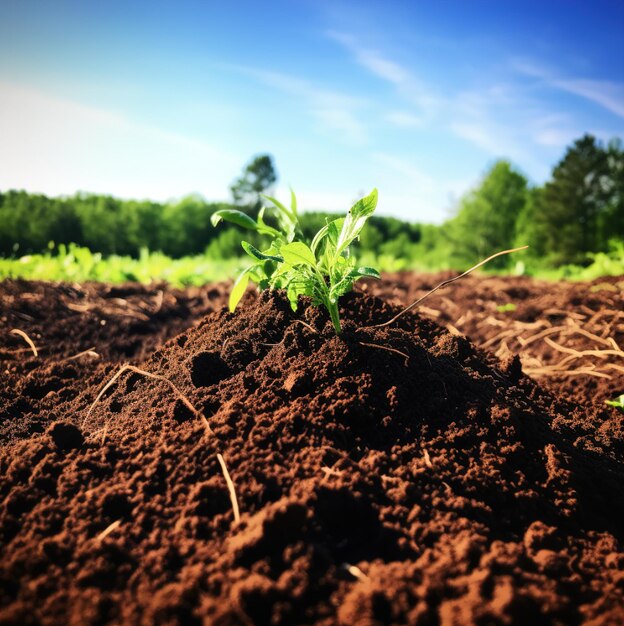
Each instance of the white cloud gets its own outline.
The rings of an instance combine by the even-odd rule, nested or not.
[[[467,89],[445,96],[418,80],[410,70],[386,58],[381,52],[361,46],[352,35],[331,31],[327,35],[342,45],[352,54],[356,62],[371,73],[394,86],[398,97],[404,102],[415,107],[411,110],[396,110],[387,112],[382,116],[386,122],[403,129],[426,128],[429,132],[433,129],[451,134],[470,143],[494,157],[504,156],[535,165],[529,146],[531,137],[527,130],[533,124],[532,119],[542,113],[532,110],[533,104],[521,93],[516,85],[505,82],[496,82],[478,89]],[[542,133],[542,140],[553,140]]]
[[[600,81],[579,79],[567,80],[560,79],[553,81],[553,85],[563,90],[587,99],[599,105],[620,117],[624,117],[624,84],[607,81]]]
[[[419,109],[419,113],[426,117],[433,117],[440,103],[440,98],[432,89],[416,78],[409,69],[387,58],[377,50],[366,48],[358,44],[352,35],[333,31],[328,31],[327,36],[345,47],[353,56],[358,64],[379,78],[395,86],[402,97]]]
[[[226,197],[229,182],[240,165],[239,158],[217,149],[201,140],[138,123],[121,114],[79,103],[24,86],[0,81],[0,188],[24,188],[52,194],[68,194],[80,190],[115,194],[125,197],[140,197],[162,200],[196,191],[212,197]]]
[[[541,80],[549,87],[570,93],[586,99],[602,107],[620,117],[624,117],[624,84],[611,81],[603,81],[578,78],[563,78],[556,72],[531,60],[523,59],[513,59],[512,66],[518,73]]]
[[[351,144],[362,145],[368,142],[368,136],[365,126],[358,118],[358,112],[368,104],[365,100],[348,96],[340,92],[324,89],[304,79],[277,72],[247,67],[232,65],[226,65],[228,69],[247,75],[264,84],[275,88],[296,98],[302,103],[305,111],[316,119],[321,131],[327,133]]]

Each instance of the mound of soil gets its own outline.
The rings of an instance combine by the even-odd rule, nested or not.
[[[419,310],[450,330],[466,335],[477,345],[485,348],[503,359],[515,354],[520,354],[525,372],[555,392],[573,402],[601,408],[606,419],[605,401],[624,393],[624,330],[624,277],[603,277],[590,282],[542,281],[526,277],[507,277],[471,275],[437,292],[425,301]],[[371,294],[381,296],[399,304],[409,304],[441,282],[456,275],[450,272],[435,274],[403,273],[384,275],[384,280],[369,283],[366,287]]]
[[[523,374],[518,358],[500,362],[428,319],[410,315],[383,329],[369,327],[390,318],[397,309],[371,296],[354,294],[343,299],[344,335],[336,338],[325,313],[306,305],[295,315],[280,294],[266,294],[235,314],[220,310],[176,337],[102,391],[119,368],[110,364],[86,380],[68,379],[76,394],[57,398],[53,415],[45,398],[29,397],[30,411],[48,417],[46,432],[8,433],[0,455],[0,624],[409,624],[449,626],[459,624],[620,624],[624,618],[623,532],[624,474],[617,431],[601,432],[579,408],[556,399]],[[14,429],[25,420],[8,420]]]

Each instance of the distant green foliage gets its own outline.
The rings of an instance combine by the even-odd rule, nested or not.
[[[216,261],[205,256],[196,256],[179,259],[172,259],[161,253],[150,253],[144,248],[137,259],[126,256],[113,255],[104,258],[101,253],[93,253],[88,248],[61,244],[58,248],[43,254],[28,255],[17,259],[0,259],[0,280],[10,278],[24,278],[32,280],[65,281],[77,282],[92,281],[119,283],[130,281],[146,283],[157,281],[165,281],[175,286],[201,285],[211,281],[222,280],[241,268],[242,262],[238,259]]]
[[[138,258],[116,255],[106,256],[72,244],[66,246],[62,244],[45,253],[7,259],[0,258],[0,280],[8,278],[19,278],[35,280],[66,281],[82,282],[88,280],[118,283],[132,281],[147,283],[155,281],[166,281],[175,286],[199,285],[218,280],[226,280],[244,268],[247,261],[238,257],[224,258],[206,254],[173,259],[159,252],[149,252],[144,248]],[[616,246],[612,253],[596,253],[594,262],[587,266],[566,265],[558,269],[525,268],[523,262],[517,263],[523,271],[510,270],[515,273],[524,273],[546,279],[592,280],[607,275],[624,276],[624,242]],[[393,272],[405,270],[430,271],[449,267],[430,255],[423,258],[411,259],[359,250],[356,257],[358,265],[375,267],[384,272]],[[233,231],[227,231],[235,240],[236,247],[240,249],[240,235]]]
[[[587,264],[583,265],[565,264],[554,269],[547,267],[542,267],[534,262],[528,265],[523,273],[542,278],[551,279],[594,280],[603,276],[624,276],[624,241],[612,240],[609,252],[591,253],[587,255]]]
[[[258,209],[261,203],[260,198],[261,194],[270,192],[274,184],[277,180],[277,174],[271,155],[258,155],[244,168],[243,174],[239,177],[230,188],[235,204]]]
[[[544,186],[531,186],[525,177],[507,161],[498,161],[488,169],[480,183],[459,201],[455,215],[441,225],[414,224],[389,217],[371,217],[359,240],[358,253],[362,263],[392,270],[412,269],[435,270],[466,268],[496,251],[529,244],[521,259],[505,255],[495,260],[491,269],[551,277],[590,278],[621,273],[624,238],[624,150],[617,139],[605,145],[587,134],[568,148]],[[261,155],[252,160],[231,188],[237,204],[207,202],[196,194],[165,204],[146,201],[122,200],[107,196],[80,193],[70,197],[54,198],[18,191],[0,192],[0,257],[16,257],[47,252],[49,242],[55,243],[51,257],[64,245],[73,243],[105,256],[118,255],[138,258],[144,248],[175,258],[203,255],[214,260],[237,258],[241,253],[235,224],[227,224],[215,230],[210,221],[219,211],[236,210],[254,223],[259,195],[273,185],[277,175],[270,155]],[[337,215],[320,212],[304,212],[297,217],[303,239],[311,241],[315,233]],[[248,243],[261,251],[270,232],[249,231]],[[267,228],[279,228],[276,216],[266,213]]]
[[[535,197],[535,204],[531,217],[531,231],[539,235],[534,245],[534,256],[546,257],[551,265],[570,263],[583,263],[588,253],[605,252],[608,248],[609,240],[614,237],[624,238],[624,154],[618,141],[613,141],[606,148],[592,136],[586,135],[574,143],[554,169],[552,177]]]
[[[518,172],[506,161],[498,161],[487,172],[479,187],[466,194],[460,202],[457,215],[445,225],[444,231],[452,244],[451,257],[461,266],[468,265],[497,251],[512,248],[516,238],[516,222],[528,203],[528,183],[526,178]],[[511,257],[503,256],[491,262],[493,267],[505,267],[514,262]]]

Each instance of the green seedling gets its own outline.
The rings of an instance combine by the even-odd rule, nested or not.
[[[314,305],[324,305],[328,311],[336,333],[342,333],[337,300],[350,291],[357,280],[364,277],[380,278],[378,271],[370,267],[356,267],[356,262],[350,253],[350,246],[358,238],[368,219],[373,213],[377,204],[378,194],[375,188],[369,195],[357,201],[344,217],[331,220],[317,233],[309,244],[303,240],[299,223],[295,193],[291,193],[291,207],[287,207],[274,198],[265,197],[273,206],[261,208],[256,221],[243,212],[235,210],[224,210],[216,212],[211,219],[213,227],[222,221],[227,221],[270,238],[270,245],[261,251],[246,241],[241,242],[244,251],[255,261],[236,278],[229,299],[229,307],[232,312],[241,299],[250,280],[256,283],[260,289],[285,289],[293,311],[297,309],[299,296],[310,296]],[[273,213],[277,227],[269,225],[264,220],[267,209]]]
[[[606,401],[606,404],[612,406],[621,410],[622,411],[624,411],[624,394],[623,394],[613,400]]]
[[[515,311],[517,309],[517,305],[513,303],[504,303],[506,304],[498,305],[496,308],[497,311],[502,313]]]

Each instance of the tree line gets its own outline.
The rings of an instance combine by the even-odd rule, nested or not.
[[[624,153],[620,140],[613,140],[606,145],[586,134],[570,146],[543,186],[532,186],[523,174],[508,161],[501,160],[494,163],[477,186],[462,197],[452,218],[441,225],[414,224],[388,217],[374,217],[361,237],[360,251],[406,259],[426,267],[463,267],[500,250],[524,244],[530,245],[529,258],[545,268],[568,263],[584,264],[589,253],[607,251],[613,240],[624,240]],[[114,254],[138,256],[143,248],[161,251],[174,258],[205,253],[214,258],[227,258],[240,255],[240,233],[232,226],[212,227],[210,219],[214,212],[233,205],[254,216],[260,202],[260,194],[269,190],[278,178],[270,155],[260,155],[249,163],[232,186],[233,203],[211,203],[196,195],[165,203],[117,199],[111,196],[79,193],[69,197],[54,198],[22,191],[0,192],[0,256],[11,256],[46,251],[50,245],[73,242],[106,255]],[[307,212],[302,215],[303,232],[311,237],[324,223],[328,213]],[[502,256],[499,267],[516,261]],[[245,234],[251,243],[258,244],[253,234]]]
[[[608,252],[613,241],[624,241],[624,153],[621,140],[615,139],[605,145],[589,134],[573,142],[553,169],[550,179],[543,186],[531,186],[525,176],[507,161],[498,161],[487,172],[479,186],[464,196],[460,202],[455,216],[441,226],[439,235],[450,255],[460,262],[469,262],[498,250],[526,244],[530,246],[529,257],[546,267],[553,267],[565,264],[582,264],[587,261],[589,253]],[[513,262],[510,258],[500,258],[501,265]]]

